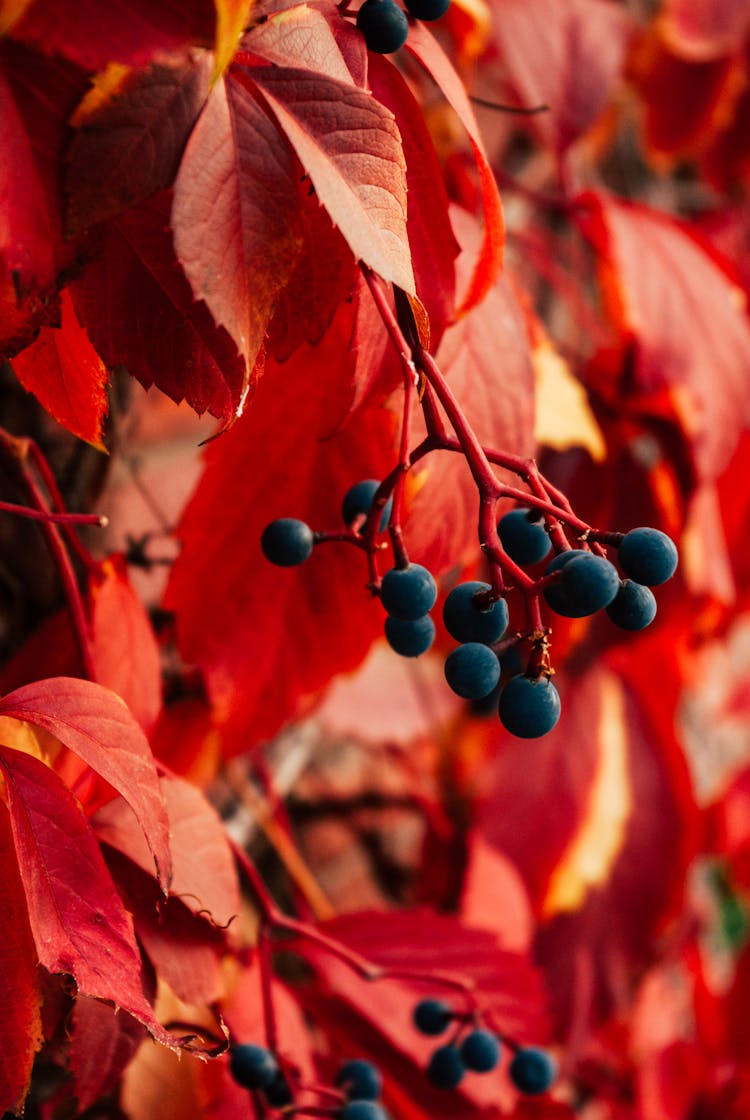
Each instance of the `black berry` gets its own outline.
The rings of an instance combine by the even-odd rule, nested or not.
[[[435,628],[432,618],[428,615],[412,620],[404,620],[389,616],[385,622],[385,636],[392,649],[401,656],[416,657],[426,652],[431,646],[435,637]]]
[[[357,1099],[346,1104],[339,1114],[342,1120],[387,1120],[387,1115],[383,1108],[373,1100]]]
[[[267,1090],[280,1072],[276,1059],[270,1051],[263,1047],[253,1044],[241,1044],[232,1048],[229,1063],[230,1073],[233,1079],[244,1088],[256,1090]]]
[[[382,603],[389,615],[401,620],[415,620],[425,615],[433,607],[437,597],[437,588],[431,573],[419,564],[409,564],[404,568],[391,568],[383,577],[380,594]]]
[[[358,517],[369,515],[373,499],[379,487],[380,483],[376,480],[367,479],[357,483],[348,490],[343,499],[341,510],[344,523],[348,526]],[[384,506],[379,525],[381,533],[387,527],[393,503],[390,497]]]
[[[363,1059],[353,1059],[345,1063],[339,1070],[336,1076],[336,1085],[343,1090],[350,1100],[377,1100],[380,1096],[382,1089],[382,1079],[379,1071],[375,1065]]]
[[[607,614],[614,624],[625,630],[636,631],[643,629],[651,623],[656,615],[657,607],[655,597],[649,588],[632,580],[627,579],[622,582],[615,598],[606,609]]]
[[[414,1009],[413,1016],[414,1023],[418,1030],[425,1035],[434,1036],[443,1033],[452,1019],[452,1012],[450,1007],[442,1001],[431,998],[427,998],[420,1001]]]
[[[488,605],[485,598],[491,590],[490,584],[479,581],[468,581],[455,586],[446,598],[443,608],[443,617],[446,627],[453,638],[460,642],[481,642],[489,645],[499,640],[507,628],[509,619],[508,608],[504,599],[495,600]]]
[[[265,1098],[270,1105],[275,1108],[283,1108],[292,1103],[294,1099],[293,1094],[287,1080],[282,1072],[279,1070],[273,1081],[263,1091]]]
[[[467,1034],[460,1045],[460,1056],[463,1063],[467,1068],[477,1072],[489,1072],[497,1067],[500,1056],[500,1045],[496,1036],[487,1030],[481,1029],[476,1029]]]
[[[433,21],[442,17],[447,11],[450,5],[450,0],[405,0],[406,7],[410,14],[415,18],[424,21]]]
[[[436,1050],[431,1057],[427,1067],[426,1074],[429,1081],[438,1088],[448,1090],[456,1088],[464,1076],[465,1068],[458,1050],[455,1046],[448,1044]]]
[[[278,566],[287,567],[296,566],[304,562],[311,554],[314,543],[314,535],[309,526],[301,520],[289,518],[280,518],[269,523],[263,531],[261,538],[261,548],[268,561]]]
[[[500,663],[495,653],[488,646],[475,642],[469,642],[459,646],[448,655],[445,664],[445,677],[452,690],[458,695],[466,699],[480,699],[487,696],[496,686],[500,677]]]
[[[535,511],[524,508],[519,508],[511,511],[501,518],[497,527],[499,539],[507,554],[519,565],[534,565],[546,557],[551,547],[550,539],[542,522],[538,520]]]
[[[605,558],[588,553],[574,557],[563,566],[560,584],[569,604],[568,617],[583,617],[588,616],[609,605],[616,596],[620,586],[620,579],[616,568]]]
[[[520,738],[537,738],[549,732],[558,721],[561,709],[560,697],[555,687],[546,676],[533,679],[520,674],[510,679],[504,687],[500,695],[499,712],[500,720],[507,730]]]
[[[553,1084],[556,1074],[556,1067],[552,1058],[543,1050],[532,1047],[518,1049],[511,1062],[509,1068],[509,1076],[511,1081],[520,1092],[529,1095],[534,1095],[546,1092]]]
[[[625,535],[619,547],[619,562],[623,572],[629,577],[639,583],[649,586],[657,586],[667,581],[675,572],[678,562],[677,548],[671,538],[659,530],[648,527],[641,527],[632,530]]]
[[[544,597],[551,609],[556,613],[569,617],[576,617],[571,611],[575,609],[561,581],[552,584],[543,591]],[[544,572],[545,576],[561,569],[575,557],[590,555],[586,550],[573,549],[557,554],[546,567]]]
[[[387,54],[398,50],[406,41],[408,34],[408,19],[403,10],[392,0],[365,0],[357,14],[357,26],[363,35],[368,49],[376,53]]]

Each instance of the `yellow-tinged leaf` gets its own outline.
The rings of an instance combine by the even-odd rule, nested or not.
[[[26,722],[5,716],[0,716],[0,744],[4,745],[31,755],[48,764],[52,764],[55,758],[62,748],[59,742],[52,735],[40,728],[35,728]]]
[[[631,787],[628,770],[628,748],[626,715],[623,688],[616,676],[609,674],[602,679],[596,738],[599,749],[598,766],[589,790],[585,813],[577,830],[551,877],[543,907],[545,919],[559,912],[578,910],[584,902],[589,889],[606,882],[624,842],[627,823],[632,809]]]
[[[91,79],[91,87],[79,103],[71,117],[69,122],[72,127],[80,127],[99,109],[113,99],[121,89],[132,68],[119,63],[111,62],[101,71]]]
[[[249,21],[253,0],[216,0],[216,13],[215,64],[212,82],[217,80],[228,66],[236,50],[243,31]]]
[[[532,359],[536,376],[536,402],[535,433],[537,442],[561,451],[574,446],[586,448],[596,462],[606,459],[606,446],[601,430],[588,403],[584,388],[571,374],[567,364],[546,339],[541,339],[532,350]]]

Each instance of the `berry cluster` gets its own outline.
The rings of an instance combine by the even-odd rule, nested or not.
[[[426,1074],[431,1083],[438,1088],[448,1090],[455,1089],[461,1082],[466,1072],[489,1073],[498,1066],[501,1054],[501,1043],[497,1035],[486,1029],[474,1026],[461,1037],[459,1032],[452,1041],[439,1047],[433,1052],[427,1067]],[[555,1063],[546,1051],[533,1047],[514,1047],[514,1053],[508,1068],[508,1074],[513,1085],[524,1094],[533,1095],[544,1093],[551,1087],[556,1075]],[[464,1018],[458,1015],[443,1001],[427,998],[416,1004],[413,1015],[414,1024],[421,1033],[432,1037],[443,1034],[454,1020]]]
[[[638,631],[649,625],[656,615],[656,601],[650,588],[666,582],[675,572],[678,560],[677,549],[669,537],[655,528],[639,527],[626,534],[585,532],[582,537],[586,547],[572,548],[565,538],[536,581],[523,570],[543,564],[554,547],[544,520],[534,508],[518,507],[505,514],[495,526],[500,553],[530,585],[529,599],[542,599],[553,613],[568,618],[584,618],[604,609],[612,622],[623,630]],[[455,585],[443,603],[445,629],[460,644],[446,657],[445,674],[449,686],[459,697],[476,702],[493,696],[499,689],[498,715],[505,728],[519,738],[537,738],[555,727],[561,712],[560,696],[551,679],[548,650],[548,629],[538,626],[506,637],[510,618],[503,585],[473,580]],[[346,539],[366,547],[365,536],[386,530],[393,509],[376,480],[363,480],[349,489],[341,505],[346,534],[315,534],[305,523],[284,517],[269,524],[260,541],[266,557],[280,566],[293,566],[307,559],[316,541]],[[402,559],[374,585],[386,610],[385,639],[403,657],[417,657],[430,648],[436,636],[431,612],[439,592],[432,575],[424,566]],[[524,640],[532,642],[528,663],[500,685],[501,661]],[[605,555],[605,543],[617,550],[618,569]],[[380,518],[372,506],[379,492]]]
[[[394,0],[364,0],[357,14],[356,25],[364,37],[368,49],[376,53],[385,54],[392,53],[404,45],[408,36],[409,23],[406,13]],[[424,21],[434,21],[442,17],[448,9],[451,0],[404,0],[407,11],[413,18]]]

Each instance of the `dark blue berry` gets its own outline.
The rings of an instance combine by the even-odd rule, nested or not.
[[[380,1097],[382,1089],[382,1078],[379,1071],[375,1065],[363,1059],[352,1059],[341,1066],[336,1076],[336,1085],[343,1090],[350,1100],[376,1100]]]
[[[396,51],[405,43],[408,36],[408,19],[403,10],[392,0],[365,0],[358,12],[356,23],[358,28],[364,37],[367,48],[375,53],[386,54]]]
[[[434,1036],[443,1033],[452,1020],[452,1009],[442,1001],[432,998],[427,998],[420,1001],[416,1006],[413,1013],[413,1021],[418,1030],[425,1035]]]
[[[279,1070],[276,1076],[269,1086],[263,1090],[264,1095],[268,1103],[275,1108],[283,1108],[292,1103],[294,1099],[291,1089],[288,1082],[283,1073]]]
[[[341,1120],[387,1120],[387,1115],[383,1108],[373,1100],[357,1099],[346,1104],[339,1114]]]
[[[562,568],[561,586],[570,604],[569,617],[584,617],[595,613],[613,601],[620,587],[620,579],[616,568],[605,558],[589,553],[571,558]]]
[[[430,648],[435,638],[435,626],[429,614],[414,620],[404,620],[388,616],[385,622],[385,636],[392,649],[401,656],[410,657],[420,656]]]
[[[638,583],[648,586],[657,586],[667,581],[675,572],[678,562],[677,548],[671,538],[659,530],[648,527],[641,527],[632,530],[625,535],[619,547],[618,559],[623,572]]]
[[[276,1059],[270,1051],[263,1047],[253,1044],[241,1044],[231,1048],[229,1064],[230,1072],[233,1079],[244,1088],[256,1090],[268,1088],[280,1072]]]
[[[535,679],[520,675],[510,679],[504,687],[500,695],[499,712],[500,720],[507,730],[520,738],[534,738],[542,736],[551,730],[559,719],[561,708],[560,697],[555,687],[549,679],[543,676]]]
[[[446,598],[443,608],[443,618],[448,631],[458,642],[481,642],[489,645],[499,640],[507,628],[509,619],[507,604],[504,599],[496,600],[488,605],[486,601],[487,593],[491,591],[490,585],[480,581],[468,581],[455,586]]]
[[[509,1065],[509,1076],[511,1081],[520,1092],[529,1095],[534,1095],[546,1092],[553,1084],[556,1074],[556,1067],[554,1061],[546,1051],[532,1047],[518,1049]]]
[[[391,568],[383,577],[380,594],[382,603],[388,613],[398,619],[414,620],[426,615],[434,605],[437,597],[437,588],[434,579],[429,571],[419,564],[409,564],[404,568]]]
[[[467,1068],[477,1072],[489,1072],[497,1067],[500,1056],[500,1045],[496,1036],[487,1030],[481,1029],[476,1029],[467,1034],[460,1045],[460,1056],[463,1063]]]
[[[524,508],[519,508],[511,511],[501,518],[497,527],[499,538],[503,547],[512,560],[521,565],[534,565],[546,557],[551,547],[550,539],[541,521],[537,518],[535,511]]]
[[[419,20],[426,21],[433,21],[442,17],[447,11],[450,5],[450,0],[405,0],[406,8],[413,17]]]
[[[446,680],[453,691],[458,695],[466,699],[480,699],[488,695],[498,683],[500,676],[500,663],[495,653],[488,646],[475,642],[469,642],[459,646],[448,655],[444,668]]]
[[[296,566],[304,562],[311,554],[314,543],[314,535],[309,526],[301,520],[289,518],[280,518],[269,523],[263,531],[261,538],[261,548],[268,561],[278,566],[287,567]]]
[[[427,1067],[426,1074],[429,1081],[438,1088],[448,1090],[456,1088],[464,1076],[465,1068],[458,1050],[455,1046],[449,1044],[437,1049],[432,1055]]]
[[[574,607],[560,580],[546,588],[543,593],[545,599],[552,610],[561,615],[568,617],[578,617],[570,613]],[[562,568],[574,558],[591,554],[585,550],[570,549],[556,555],[543,571],[545,576]]]
[[[626,578],[622,583],[615,598],[605,610],[614,624],[625,630],[636,631],[643,629],[651,623],[656,615],[657,607],[656,600],[649,588]]]
[[[341,510],[344,523],[348,526],[358,517],[369,515],[373,499],[380,485],[378,480],[367,479],[357,483],[348,490],[343,499]],[[387,527],[393,505],[392,498],[389,498],[384,507],[379,526],[381,533]]]

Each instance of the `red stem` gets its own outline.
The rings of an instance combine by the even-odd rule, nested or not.
[[[0,511],[34,520],[63,525],[90,525],[100,527],[106,527],[109,522],[107,517],[93,514],[89,514],[62,512],[58,513],[35,509],[0,500]]]

